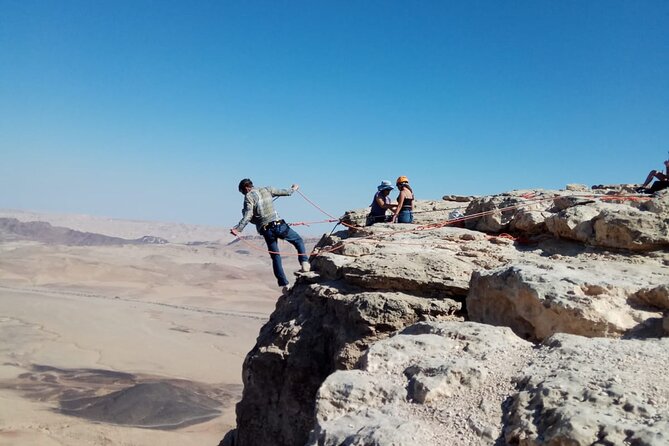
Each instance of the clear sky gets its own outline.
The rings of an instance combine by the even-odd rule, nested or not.
[[[141,1],[0,0],[0,207],[230,226],[239,219],[242,197],[237,191],[238,180],[248,176],[258,185],[288,186],[297,182],[307,196],[333,215],[368,205],[380,181],[408,175],[418,198],[438,199],[445,194],[485,194],[525,188],[560,188],[569,183],[597,184],[641,181],[650,169],[660,169],[669,149],[669,1],[618,0],[410,1]],[[289,222],[326,218],[298,196],[278,200],[279,211]]]

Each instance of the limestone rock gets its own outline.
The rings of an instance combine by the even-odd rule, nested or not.
[[[669,445],[669,376],[666,372],[669,365],[668,357],[669,339],[640,341],[636,340],[620,341],[605,339],[586,339],[559,333],[549,339],[529,368],[524,371],[525,376],[521,381],[519,392],[513,396],[508,415],[508,424],[505,428],[506,444],[537,445],[564,445],[583,446],[597,444],[624,445]]]
[[[595,220],[593,224],[594,234],[594,243],[599,246],[611,248],[620,248],[632,250],[646,251],[669,247],[669,214],[663,213],[646,212],[630,207],[626,209],[613,209],[609,208],[602,212]]]
[[[653,307],[663,310],[669,310],[669,282],[652,288],[644,288],[635,293],[632,297],[635,301]]]
[[[465,296],[469,285],[469,278],[473,270],[473,265],[464,258],[454,256],[448,252],[430,249],[426,250],[394,253],[387,253],[382,256],[366,257],[359,258],[349,263],[342,268],[342,273],[350,283],[369,289],[402,291],[434,297],[457,296]]]
[[[532,351],[532,345],[516,337],[508,329],[471,323],[419,323],[408,328],[398,335],[373,344],[364,358],[361,371],[339,371],[330,376],[319,389],[315,427],[311,435],[309,445],[399,445],[420,444],[424,446],[450,444],[486,445],[492,443],[502,432],[502,416],[501,403],[513,391],[512,375],[523,368]],[[389,429],[394,427],[400,429],[399,436],[388,436]],[[361,404],[362,396],[367,397],[367,404]],[[459,420],[458,414],[468,417]],[[438,416],[425,416],[436,412]]]
[[[659,192],[652,198],[644,202],[640,205],[640,209],[646,211],[652,212],[658,214],[663,214],[665,219],[669,217],[669,188]]]
[[[358,446],[397,446],[419,444],[429,444],[430,433],[418,423],[412,420],[374,409],[368,408],[356,413],[347,414],[328,423],[324,426],[318,428],[307,443],[307,446],[339,446],[343,445]]]
[[[593,198],[576,195],[562,195],[554,198],[553,202],[557,211],[560,211],[576,206],[589,204],[597,202]]]
[[[645,322],[660,317],[660,312],[632,307],[628,300],[646,284],[648,280],[661,282],[669,278],[666,268],[658,267],[654,270],[646,266],[640,268],[634,265],[609,263],[604,271],[585,262],[576,267],[562,264],[545,262],[500,268],[489,272],[473,272],[467,303],[469,318],[474,321],[495,325],[509,326],[521,337],[534,340],[542,340],[555,333],[562,332],[592,337],[599,336],[619,336],[646,328]],[[655,272],[655,277],[651,276],[649,272]]]
[[[450,195],[445,195],[441,198],[446,201],[451,201],[464,203],[465,202],[469,202],[476,198],[477,197],[471,196]]]
[[[601,213],[601,209],[597,206],[573,206],[565,209],[547,218],[545,222],[548,230],[553,234],[559,237],[579,241],[584,243],[591,239],[593,235],[593,225],[592,220]]]
[[[510,228],[512,231],[516,231],[531,235],[541,234],[546,232],[546,220],[551,214],[545,211],[536,211],[521,209],[514,216],[510,223]]]
[[[395,403],[406,399],[406,392],[403,387],[393,382],[377,381],[370,375],[359,370],[338,371],[329,376],[321,386],[317,396],[316,409],[321,421],[326,422],[356,411]],[[342,404],[343,400],[347,404]]]
[[[325,277],[332,279],[340,278],[351,284],[365,289],[374,290],[400,291],[427,297],[438,298],[457,296],[464,298],[469,287],[469,279],[474,269],[498,266],[505,261],[504,253],[513,256],[513,247],[494,249],[496,255],[487,255],[492,249],[488,240],[483,234],[463,229],[448,227],[414,233],[394,232],[388,229],[389,225],[377,224],[356,232],[356,236],[349,239],[343,248],[332,253],[317,257],[313,262],[314,267]]]
[[[359,370],[334,372],[319,389],[316,422],[307,445],[393,445],[416,444],[431,446],[447,444],[471,445],[512,444],[528,445],[563,444],[582,446],[596,444],[624,444],[667,445],[669,433],[669,378],[667,374],[669,339],[640,341],[636,340],[592,339],[557,333],[537,349],[516,337],[507,329],[472,323],[430,322],[411,326],[400,334],[373,344]],[[412,384],[417,369],[432,370],[433,380],[452,384],[454,392],[438,392],[426,401],[412,399]],[[472,376],[462,380],[451,380],[464,362]]]
[[[649,205],[654,212],[641,210],[626,204],[596,203],[584,203],[568,207],[546,219],[546,227],[553,234],[557,236],[607,248],[624,249],[639,251],[648,251],[669,246],[669,213],[664,212],[663,202],[658,202],[653,205]],[[564,203],[558,207],[565,207]]]
[[[449,299],[433,300],[395,292],[362,292],[339,282],[309,283],[311,279],[299,281],[288,296],[281,298],[268,323],[263,327],[253,350],[246,357],[243,372],[244,390],[242,400],[237,407],[237,429],[232,445],[268,446],[304,444],[313,425],[316,391],[327,377],[336,370],[353,368],[370,343],[418,321],[453,318],[460,304]]]
[[[416,201],[415,225],[383,223],[341,231],[322,238],[312,258],[312,272],[299,274],[293,290],[281,299],[244,363],[244,394],[237,408],[237,430],[226,437],[227,446],[358,445],[418,445],[566,444],[625,444],[617,427],[622,425],[632,444],[665,444],[666,438],[658,433],[668,416],[665,396],[643,402],[646,393],[631,396],[628,416],[618,410],[620,390],[604,386],[608,381],[633,389],[647,356],[635,355],[636,345],[597,337],[645,338],[659,359],[668,357],[666,341],[651,341],[669,332],[666,288],[669,283],[669,249],[661,232],[667,223],[669,194],[633,201],[620,197],[621,187],[590,191],[517,191],[490,197],[478,197],[468,203],[469,229],[450,227],[448,220],[456,201]],[[561,332],[585,335],[576,345],[565,349],[553,342],[534,348],[522,338],[540,341]],[[559,394],[562,369],[572,373],[568,401],[546,400],[546,409],[534,403],[544,387],[549,398]],[[363,221],[368,209],[347,213],[349,221]],[[661,362],[650,366],[651,378],[667,388],[664,378],[657,379],[654,370],[667,365]],[[494,235],[506,230],[521,236],[512,240]],[[602,426],[603,437],[592,440],[593,425]],[[636,408],[653,414],[653,420],[637,417]],[[619,374],[618,369],[636,370],[635,379]],[[590,351],[605,355],[611,349],[613,364]],[[489,325],[461,322],[466,317]],[[592,406],[590,396],[605,404]],[[569,359],[581,353],[583,361]]]
[[[484,214],[479,217],[470,219],[465,222],[465,227],[479,231],[496,233],[508,231],[514,217],[521,209],[526,212],[529,211],[537,211],[544,212],[553,206],[551,196],[544,191],[540,190],[521,190],[493,196],[480,197],[473,200],[466,209],[465,215],[474,217],[480,214]]]

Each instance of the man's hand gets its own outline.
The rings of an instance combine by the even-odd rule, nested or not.
[[[239,237],[240,236],[240,232],[237,229],[233,228],[231,230],[230,228],[230,233],[235,236]]]
[[[297,191],[299,189],[299,185],[295,184],[294,183],[291,187],[291,188],[293,191]]]

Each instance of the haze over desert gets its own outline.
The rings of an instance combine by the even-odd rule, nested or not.
[[[0,332],[0,445],[52,445],[93,444],[135,445],[215,445],[234,424],[234,405],[241,395],[241,364],[280,294],[267,255],[237,242],[222,228],[163,223],[116,220],[76,215],[56,215],[0,210]],[[56,238],[65,232],[52,230],[58,227],[91,234],[67,240],[87,240],[78,245]],[[137,239],[147,235],[162,239],[151,243],[121,243],[112,238]],[[291,275],[299,265],[290,257],[283,262]],[[30,223],[37,221],[52,223],[52,227]],[[258,247],[263,247],[262,239],[250,241]]]

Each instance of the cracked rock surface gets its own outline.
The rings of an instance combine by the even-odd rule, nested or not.
[[[416,224],[397,225],[382,223],[323,236],[311,261],[312,272],[300,273],[291,291],[282,297],[243,364],[243,399],[237,404],[237,428],[222,441],[222,446],[364,445],[523,445],[666,445],[669,428],[668,380],[669,334],[669,192],[641,200],[620,198],[630,187],[595,190],[573,186],[566,191],[518,191],[487,197],[445,197],[444,202],[417,202]],[[441,225],[450,215],[470,215],[467,224]],[[344,218],[349,224],[364,221],[365,210],[348,212]]]

